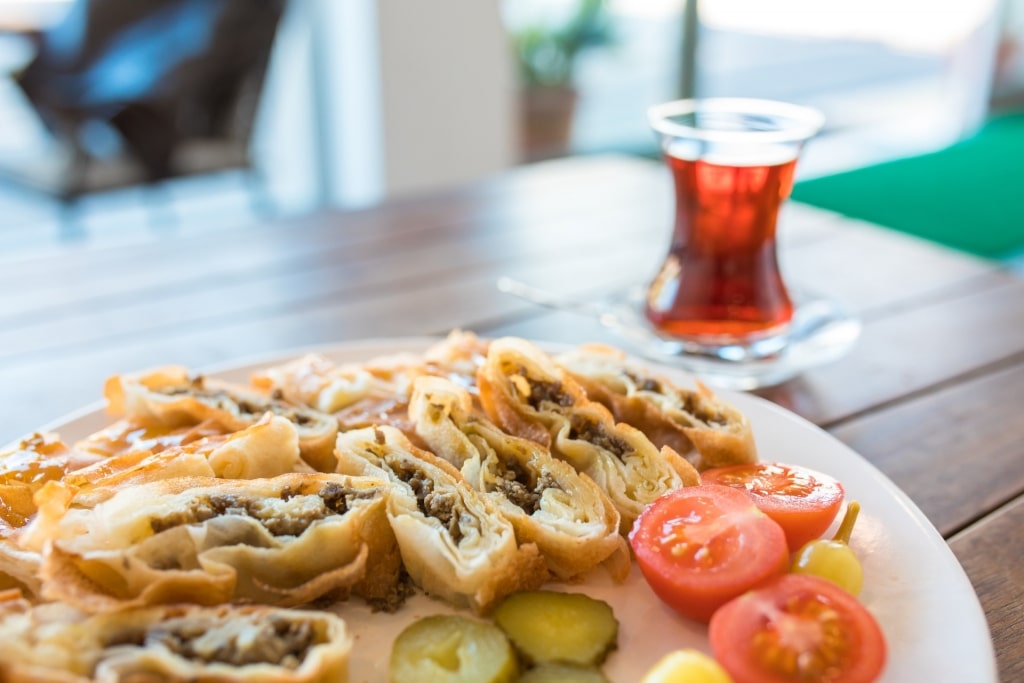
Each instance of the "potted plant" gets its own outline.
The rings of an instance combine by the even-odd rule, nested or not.
[[[557,25],[533,24],[512,32],[512,37],[521,81],[521,138],[525,160],[536,160],[561,155],[568,149],[573,117],[578,96],[574,81],[575,69],[579,55],[585,50],[611,43],[612,36],[603,0],[577,0],[574,10],[565,21]]]

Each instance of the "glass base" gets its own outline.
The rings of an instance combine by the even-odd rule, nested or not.
[[[653,361],[684,369],[710,386],[738,390],[748,390],[779,384],[810,368],[832,362],[847,354],[860,334],[860,321],[831,300],[794,293],[795,312],[792,321],[784,331],[777,335],[757,338],[745,343],[710,343],[684,340],[663,335],[651,325],[643,312],[643,289],[638,287],[607,303],[600,321],[616,332],[639,354]]]

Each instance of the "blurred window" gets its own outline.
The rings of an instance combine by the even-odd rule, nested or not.
[[[718,95],[776,98],[821,107],[829,121],[826,134],[812,147],[820,152],[804,164],[803,172],[825,173],[943,146],[972,131],[986,115],[1002,9],[998,0],[770,0],[706,0],[699,4],[696,53],[696,94],[705,96]],[[576,74],[579,96],[571,147],[573,152],[628,151],[655,153],[654,139],[647,128],[645,110],[651,104],[679,97],[686,0],[606,0],[615,40],[611,46],[581,54]],[[506,15],[511,26],[573,6],[573,0],[513,0]]]

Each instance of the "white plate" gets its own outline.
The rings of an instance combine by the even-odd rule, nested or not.
[[[997,682],[995,657],[985,617],[970,582],[942,537],[904,493],[860,456],[816,426],[775,405],[751,395],[720,392],[750,418],[761,458],[808,466],[829,474],[842,481],[849,499],[857,499],[863,507],[851,542],[864,564],[865,580],[861,600],[880,622],[890,649],[882,682],[939,681],[984,683]],[[552,588],[584,592],[611,604],[621,624],[618,650],[610,656],[603,669],[614,683],[636,683],[655,661],[671,650],[691,646],[709,652],[705,627],[675,614],[654,596],[635,567],[624,584],[614,584],[599,569],[582,584]],[[341,604],[336,609],[347,620],[356,640],[351,667],[352,683],[375,683],[387,681],[387,662],[394,636],[410,621],[427,614],[454,611],[443,604],[417,594],[395,615],[375,614],[357,601]],[[405,339],[362,342],[315,349],[336,361],[360,361],[377,355],[424,349],[429,340]],[[110,421],[98,404],[47,427],[71,442],[103,427]],[[210,370],[213,375],[247,383],[251,371],[301,354],[297,352]],[[689,380],[678,370],[645,364],[687,386]]]

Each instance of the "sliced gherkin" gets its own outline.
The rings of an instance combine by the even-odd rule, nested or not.
[[[510,595],[494,611],[494,621],[507,635],[524,660],[530,664],[556,662],[595,666],[602,663],[617,642],[618,624],[611,607],[605,602],[580,593],[567,593],[552,591],[527,591]]]
[[[394,642],[390,660],[390,683],[513,683],[518,675],[518,667],[514,651],[506,635],[495,625],[460,616],[435,615],[418,620],[402,631]]]

